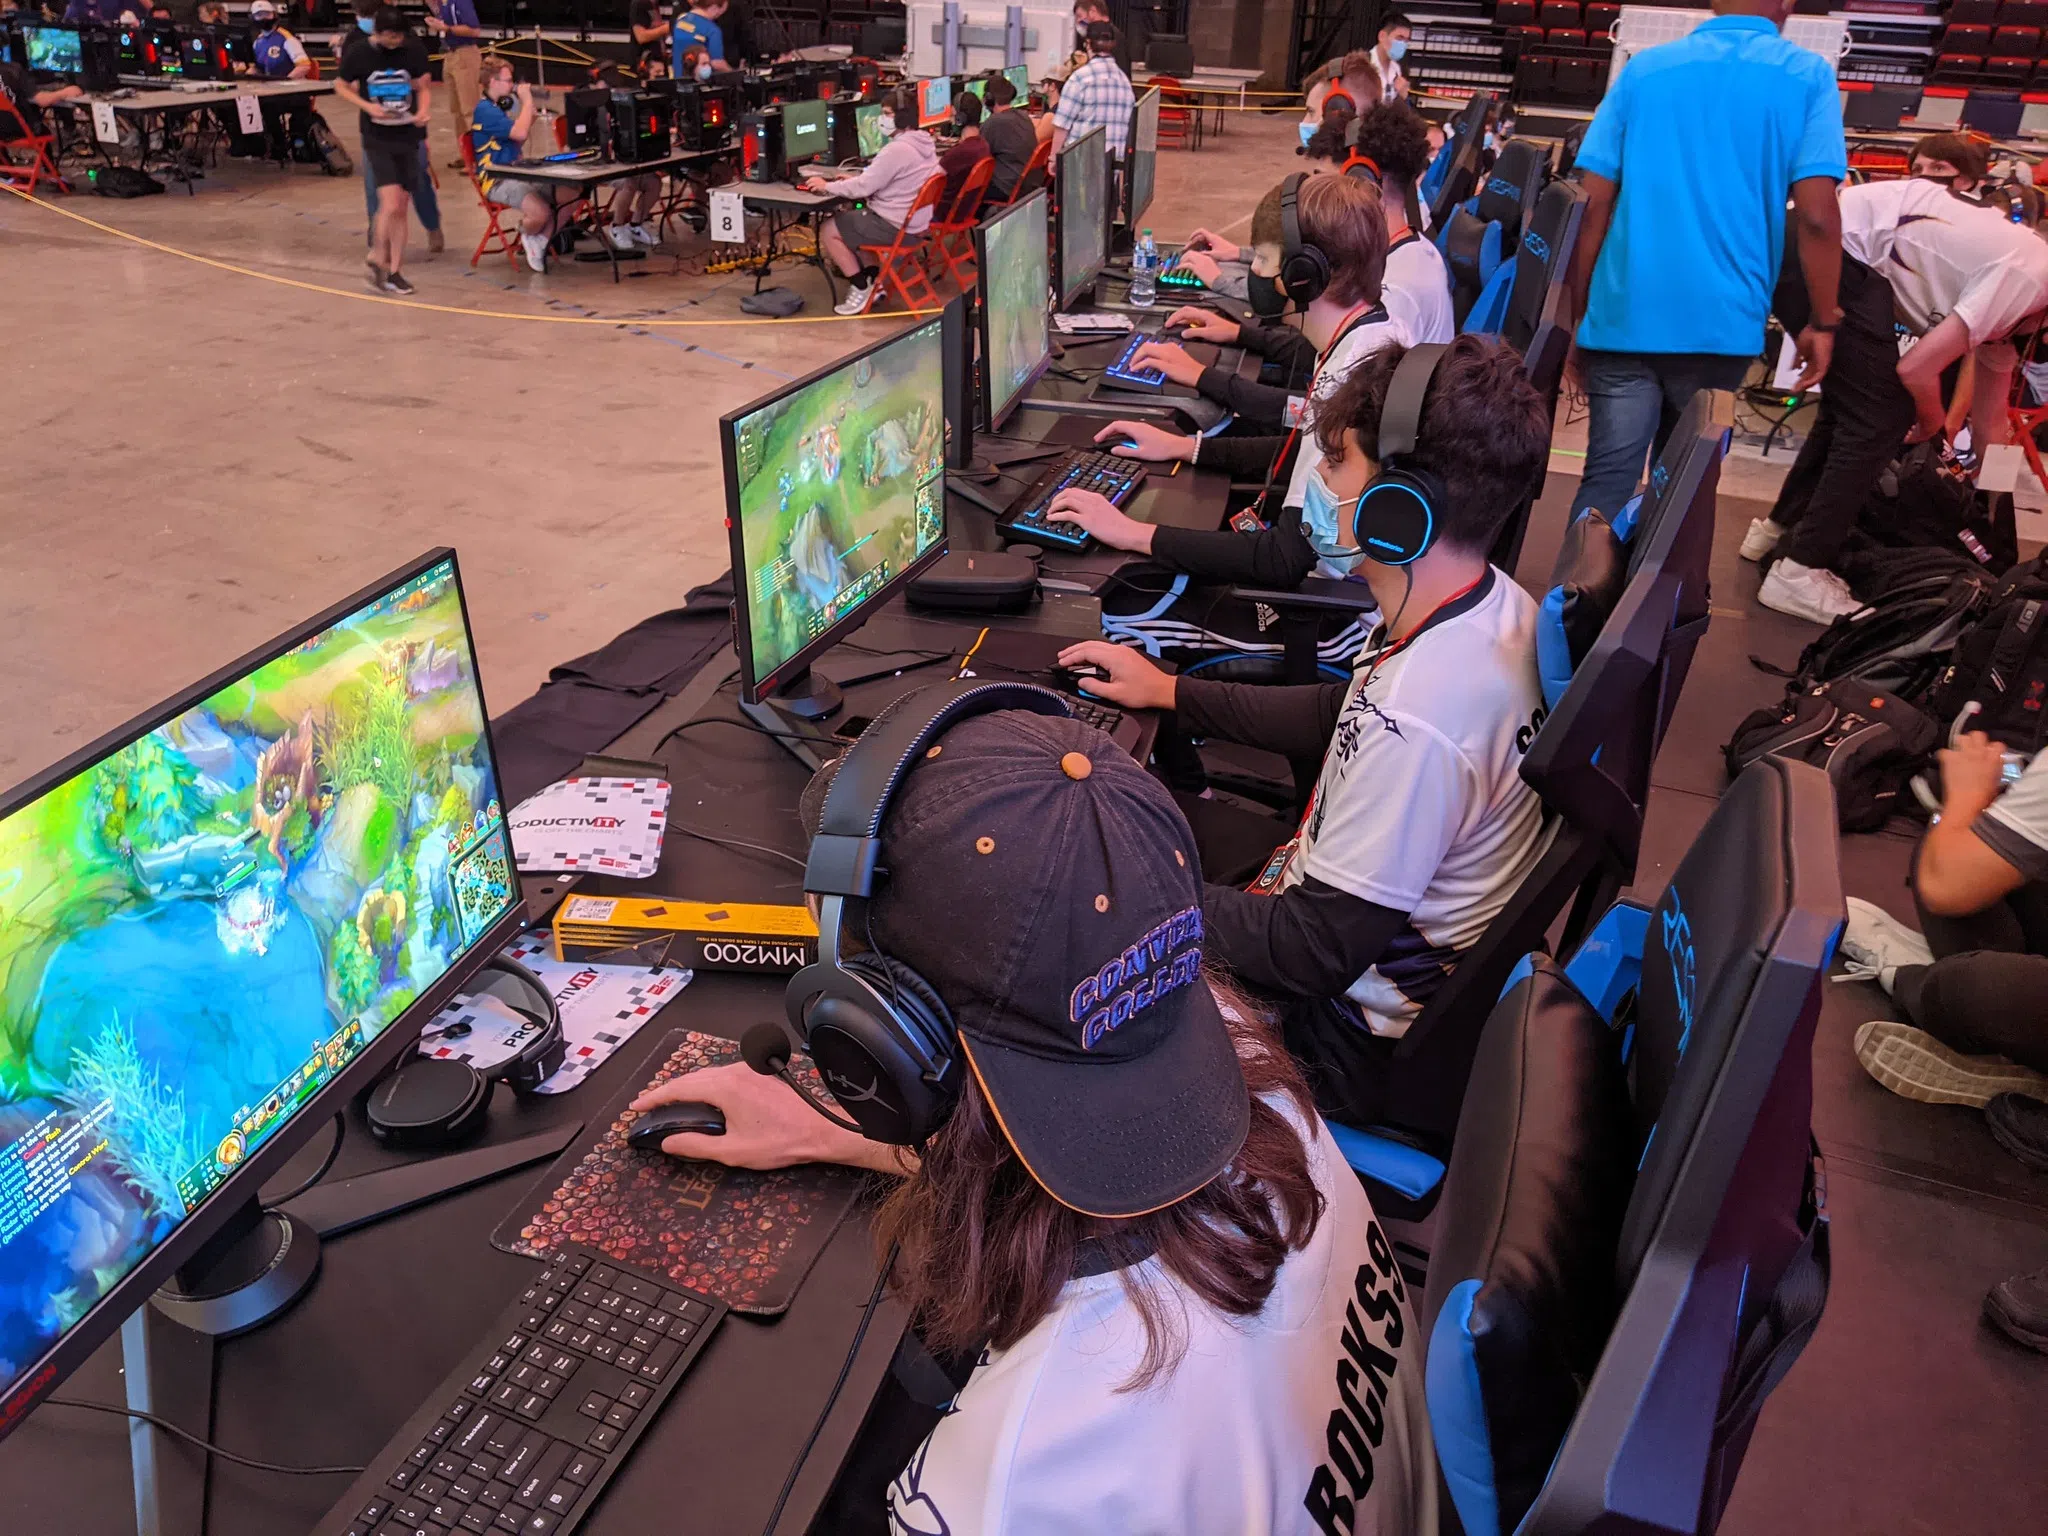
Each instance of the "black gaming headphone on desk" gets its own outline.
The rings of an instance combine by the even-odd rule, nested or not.
[[[806,866],[805,891],[820,898],[818,961],[792,976],[784,998],[788,1021],[851,1122],[821,1105],[788,1071],[789,1043],[779,1027],[757,1024],[743,1042],[743,1053],[755,1070],[781,1077],[826,1118],[884,1144],[917,1147],[946,1121],[957,1100],[963,1067],[954,1021],[936,991],[909,966],[875,951],[846,952],[842,941],[849,924],[864,929],[866,903],[889,872],[879,867],[881,829],[893,795],[917,762],[936,750],[937,739],[963,719],[1010,708],[1063,718],[1071,712],[1057,693],[1027,684],[956,680],[904,695],[875,718],[845,755],[828,789]]]
[[[1331,265],[1325,253],[1316,245],[1304,242],[1300,227],[1297,203],[1299,187],[1308,179],[1306,173],[1295,173],[1283,181],[1281,195],[1282,259],[1278,282],[1288,298],[1304,309],[1325,291],[1331,278]]]
[[[1412,346],[1396,366],[1381,411],[1376,458],[1379,471],[1358,498],[1354,508],[1354,532],[1359,550],[1378,564],[1397,566],[1413,563],[1432,547],[1439,532],[1439,508],[1447,503],[1446,491],[1438,475],[1409,462],[1418,440],[1427,390],[1449,343]]]

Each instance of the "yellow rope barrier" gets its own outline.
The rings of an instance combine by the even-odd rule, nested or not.
[[[866,319],[903,320],[939,314],[938,308],[895,311],[883,316],[841,316],[835,315],[689,320],[648,319],[631,316],[571,316],[494,311],[425,302],[344,289],[269,273],[186,251],[95,220],[35,197],[1,181],[0,188],[23,202],[102,233],[166,255],[247,278],[335,298],[435,313],[518,322],[657,329],[694,328],[723,328],[857,322]]]

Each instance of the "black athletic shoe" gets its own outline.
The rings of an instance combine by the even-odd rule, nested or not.
[[[1986,1296],[1984,1310],[1987,1320],[2016,1342],[2039,1352],[2048,1353],[2048,1268],[2010,1278],[1994,1287]]]
[[[2006,1093],[1993,1098],[1985,1107],[1984,1112],[1988,1130],[1999,1145],[2028,1167],[2041,1172],[2048,1172],[2048,1103],[2018,1093]]]
[[[411,296],[416,292],[415,287],[400,272],[394,271],[387,274],[384,285],[385,291],[402,296]]]
[[[387,291],[388,275],[373,258],[366,258],[367,277],[369,285],[374,292]]]

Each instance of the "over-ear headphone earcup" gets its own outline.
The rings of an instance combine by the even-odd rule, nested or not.
[[[1327,260],[1320,248],[1313,245],[1302,245],[1283,260],[1280,282],[1291,301],[1304,308],[1321,295],[1328,285],[1330,274]]]
[[[844,958],[841,968],[867,979],[877,992],[894,1003],[899,1018],[918,1032],[933,1060],[952,1058],[955,1027],[949,1010],[933,988],[913,968],[891,957],[873,952],[863,952]]]
[[[1397,467],[1383,468],[1357,501],[1354,517],[1354,532],[1359,549],[1370,559],[1383,565],[1404,565],[1418,559],[1434,544],[1437,534],[1437,509],[1445,500],[1444,489],[1434,473]]]
[[[822,994],[815,997],[804,1015],[802,1034],[828,1090],[871,1139],[894,1145],[918,1145],[944,1122],[956,1099],[959,1070],[949,1013],[932,988],[913,970],[882,955],[864,953],[842,958]]]

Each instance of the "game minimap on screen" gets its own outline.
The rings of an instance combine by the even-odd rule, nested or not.
[[[732,422],[752,678],[765,679],[823,631],[869,598],[944,537],[941,322],[935,319]]]
[[[0,1390],[5,1388],[161,1242],[209,1193],[509,911],[519,897],[454,565],[443,561],[0,818]]]

